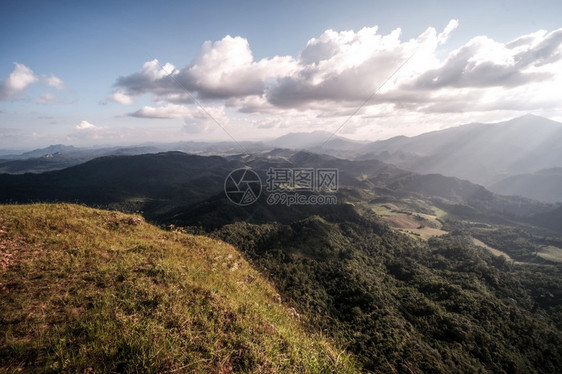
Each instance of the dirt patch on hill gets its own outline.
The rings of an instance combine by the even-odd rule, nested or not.
[[[6,227],[0,227],[0,270],[4,270],[11,266],[15,263],[17,258],[20,253],[21,245],[22,247],[23,240],[19,238],[16,239],[8,237],[7,231]]]
[[[22,262],[23,261],[29,261],[34,259],[39,253],[45,251],[41,248],[35,248],[28,244],[23,236],[15,235],[9,235],[7,227],[0,227],[0,270],[5,270]]]

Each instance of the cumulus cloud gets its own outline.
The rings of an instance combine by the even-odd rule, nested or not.
[[[457,28],[459,24],[458,20],[454,19],[449,21],[449,22],[443,31],[443,32],[438,35],[437,40],[439,44],[442,44],[446,42],[452,32]]]
[[[31,69],[24,65],[19,63],[14,63],[15,67],[11,74],[0,84],[0,99],[4,100],[9,98],[24,91],[26,87],[33,83],[38,81],[38,78]]]
[[[450,54],[443,62],[421,74],[401,88],[420,98],[414,108],[420,112],[433,113],[489,112],[493,111],[508,110],[514,113],[547,109],[559,106],[556,102],[556,86],[562,85],[562,29],[551,32],[541,31],[520,37],[507,43],[501,43],[484,36],[476,37]]]
[[[146,62],[138,72],[117,78],[111,100],[124,104],[131,104],[136,96],[150,94],[155,104],[143,107],[128,115],[146,118],[184,118],[187,132],[196,132],[205,126],[190,124],[196,114],[207,115],[193,105],[195,98],[206,106],[223,107],[222,120],[229,121],[224,108],[242,113],[255,128],[269,128],[273,122],[253,121],[256,116],[271,115],[283,118],[274,128],[281,128],[291,122],[309,126],[320,126],[330,121],[337,128],[343,119],[353,114],[354,118],[344,130],[357,129],[375,119],[399,117],[415,121],[424,115],[460,114],[454,118],[466,118],[460,113],[500,111],[528,111],[560,106],[555,100],[562,82],[562,29],[549,32],[542,30],[503,43],[485,36],[475,37],[445,55],[447,41],[460,23],[453,19],[441,30],[430,27],[416,37],[404,41],[400,28],[384,35],[375,27],[366,27],[357,31],[342,31],[328,30],[309,40],[297,56],[277,56],[255,60],[247,39],[227,36],[217,41],[204,43],[199,52],[188,65],[181,67],[155,60]]]
[[[184,103],[191,102],[192,98],[188,92],[192,92],[203,99],[223,99],[235,97],[243,97],[262,94],[267,81],[282,76],[289,74],[295,69],[295,60],[290,57],[276,57],[255,61],[247,40],[240,37],[227,36],[221,40],[214,42],[205,42],[201,50],[191,63],[182,69],[178,69],[169,63],[162,65],[156,59],[145,63],[141,71],[127,76],[119,77],[114,86],[126,95],[133,96],[149,93],[155,95],[155,100],[160,101],[164,100],[177,103]]]
[[[73,131],[67,134],[67,138],[73,142],[77,144],[84,143],[89,143],[93,141],[114,141],[119,138],[123,139],[123,134],[119,134],[116,130],[109,127],[96,125],[86,120],[82,120],[79,124],[74,127]]]
[[[459,23],[453,19],[439,35],[433,28],[429,28],[417,38],[404,42],[400,40],[401,29],[397,29],[386,35],[379,34],[377,27],[366,27],[357,32],[328,30],[318,37],[310,40],[297,58],[289,56],[277,56],[256,61],[247,40],[241,37],[227,36],[218,41],[204,43],[199,53],[186,67],[179,69],[170,63],[163,65],[157,60],[147,61],[140,71],[127,76],[119,77],[115,83],[116,92],[129,98],[146,93],[154,95],[154,101],[179,104],[192,102],[192,94],[203,100],[212,99],[237,100],[244,103],[240,108],[244,113],[270,106],[284,108],[301,107],[312,102],[343,101],[354,103],[363,100],[421,45],[444,43]],[[114,101],[120,102],[119,98],[113,97]]]
[[[562,29],[547,36],[538,45],[533,45],[536,40],[531,39],[528,43],[520,43],[518,47],[503,44],[486,37],[476,37],[464,46],[453,52],[439,68],[428,71],[419,77],[416,82],[417,88],[466,87],[491,87],[498,86],[511,87],[518,86],[533,82],[550,79],[554,73],[548,69],[534,69],[560,60],[560,46],[562,42]]]
[[[130,96],[122,92],[118,91],[110,95],[109,99],[115,102],[125,105],[129,105],[133,103],[133,98]]]
[[[260,95],[263,91],[267,80],[272,79],[289,74],[295,70],[295,61],[290,57],[275,57],[258,61],[254,60],[248,41],[240,37],[227,36],[221,40],[213,43],[207,41],[203,46],[201,51],[191,64],[180,73],[180,77],[189,89],[195,90],[203,98],[217,98],[244,97],[254,95]]]
[[[89,122],[85,120],[84,120],[79,123],[79,124],[75,126],[75,129],[81,131],[89,131],[98,130],[102,128],[97,126],[96,126]]]
[[[337,32],[330,30],[326,31],[317,39],[311,39],[300,55],[298,73],[291,76],[284,77],[268,88],[266,95],[269,102],[277,106],[286,107],[296,107],[305,105],[312,101],[319,101],[356,102],[364,100],[412,53],[412,43],[400,43],[400,29],[398,29],[387,35],[379,35],[376,28],[365,28],[356,33],[352,31]]]
[[[169,103],[168,105],[157,107],[145,106],[140,109],[139,110],[129,114],[129,115],[133,117],[146,118],[156,118],[163,119],[182,118],[187,116],[190,114],[190,110],[186,106],[182,105]]]
[[[48,77],[43,75],[39,76],[34,73],[33,70],[23,64],[17,62],[13,64],[16,66],[10,75],[0,83],[0,100],[6,100],[24,92],[30,85],[38,82],[45,86],[53,87],[58,90],[65,90],[65,83],[59,78],[52,74]],[[44,104],[50,102],[55,98],[51,93],[42,94],[38,99],[34,100],[39,103]]]
[[[173,80],[173,76],[179,73],[172,64],[168,63],[162,66],[156,58],[154,60],[144,63],[141,71],[127,76],[119,77],[114,85],[119,88],[122,88],[121,93],[132,96],[148,93],[159,95],[177,91],[178,87]]]

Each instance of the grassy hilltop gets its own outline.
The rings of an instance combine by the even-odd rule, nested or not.
[[[355,372],[351,359],[330,341],[303,328],[296,313],[281,303],[277,291],[228,244],[209,238],[162,230],[146,223],[141,217],[65,204],[37,204],[18,206],[0,206],[0,372],[135,372],[256,372],[260,373],[279,372]]]

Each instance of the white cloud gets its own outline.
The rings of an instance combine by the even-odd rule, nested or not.
[[[187,103],[192,101],[190,96],[186,91],[192,92],[203,99],[241,97],[263,94],[266,83],[270,80],[290,74],[296,67],[294,58],[288,57],[276,57],[255,61],[247,40],[240,37],[227,36],[221,40],[214,42],[205,42],[200,52],[194,59],[191,64],[180,70],[176,69],[172,64],[168,63],[161,67],[157,59],[145,63],[141,71],[130,75],[118,78],[115,85],[123,93],[132,96],[150,93],[154,95],[156,101],[166,100],[178,103]]]
[[[460,48],[452,52],[442,64],[434,69],[427,71],[418,78],[415,84],[417,88],[424,89],[448,87],[462,88],[467,87],[511,87],[522,86],[548,80],[561,75],[558,65],[562,60],[562,28],[548,34],[544,33],[537,33],[521,37],[510,43],[501,43],[484,36],[474,38]]]
[[[141,71],[127,76],[119,77],[114,85],[118,89],[116,91],[128,96],[137,96],[146,93],[151,93],[156,96],[182,91],[175,80],[178,71],[173,64],[167,63],[163,65],[156,59],[153,60],[144,63]]]
[[[199,107],[191,108],[184,105],[170,103],[166,105],[158,107],[145,106],[135,112],[128,114],[133,117],[146,118],[166,119],[183,118],[187,132],[194,132],[188,129],[193,126],[200,128],[204,124],[207,129],[211,122],[216,121],[222,125],[227,124],[230,120],[225,111],[224,107],[207,107],[203,109]]]
[[[228,109],[230,113],[236,110],[248,121],[231,121],[241,128],[281,129],[289,126],[325,129],[336,128],[362,105],[343,131],[362,133],[374,122],[387,123],[385,118],[396,118],[414,123],[425,123],[424,116],[435,121],[441,119],[468,120],[469,116],[480,119],[485,112],[497,119],[498,114],[514,116],[521,112],[554,110],[561,107],[556,99],[562,83],[562,28],[551,32],[541,31],[519,37],[512,41],[502,42],[483,36],[475,37],[443,57],[447,41],[460,23],[452,19],[442,31],[430,28],[413,38],[402,41],[400,28],[382,35],[376,27],[367,27],[357,31],[340,31],[328,30],[309,40],[297,56],[275,56],[255,61],[248,39],[227,36],[217,41],[204,43],[200,51],[186,67],[178,68],[168,62],[163,66],[156,60],[146,62],[139,72],[117,79],[112,100],[128,104],[138,95],[149,93],[156,105],[143,107],[129,116],[153,118],[185,118],[187,132],[197,132],[206,127],[199,124],[190,127],[191,120],[202,113],[200,109],[194,109],[193,98],[197,98],[207,107]],[[384,81],[384,88],[374,94]],[[276,116],[275,121],[262,116]],[[229,122],[229,116],[223,115],[222,119]],[[408,60],[402,69],[395,70]]]
[[[289,56],[276,56],[255,61],[248,42],[245,38],[227,36],[217,42],[205,42],[201,50],[189,65],[179,70],[169,63],[162,67],[157,60],[146,62],[140,72],[118,78],[115,85],[121,93],[130,97],[146,93],[152,93],[156,102],[169,102],[178,104],[192,102],[191,97],[186,91],[191,92],[200,99],[221,99],[256,104],[266,98],[270,105],[283,108],[308,106],[311,102],[324,103],[330,101],[343,101],[353,105],[369,96],[380,83],[392,73],[394,69],[417,49],[432,44],[434,48],[445,41],[458,24],[457,20],[451,20],[443,32],[439,34],[432,28],[421,34],[419,38],[404,42],[400,40],[400,28],[387,35],[378,34],[376,27],[362,29],[357,32],[351,31],[337,32],[329,29],[318,37],[310,40],[296,59]],[[259,108],[254,105],[244,105],[240,108],[246,112]]]
[[[36,75],[30,68],[21,63],[14,63],[15,67],[11,74],[6,79],[0,83],[0,100],[6,100],[24,92],[31,84],[38,82],[46,86],[52,87],[58,90],[64,90],[65,86],[64,82],[53,74],[49,77]],[[44,93],[34,101],[41,104],[46,104],[54,100],[54,96],[49,93]]]
[[[76,144],[85,144],[90,143],[94,141],[99,142],[99,141],[108,142],[113,142],[118,138],[120,134],[112,128],[104,126],[95,125],[90,122],[86,120],[82,120],[78,125],[76,125],[71,133],[67,134],[67,138],[71,141]],[[125,139],[122,135],[120,140]]]
[[[307,105],[311,102],[321,102],[358,103],[369,97],[375,90],[412,52],[417,42],[400,43],[400,28],[387,35],[379,35],[376,27],[362,29],[356,33],[352,31],[337,32],[330,30],[326,31],[317,39],[311,39],[300,55],[298,63],[299,69],[298,73],[278,79],[273,85],[269,86],[265,94],[269,102],[279,107],[301,107]]]
[[[144,118],[156,118],[163,119],[182,118],[187,116],[190,114],[190,110],[186,106],[182,105],[174,104],[170,103],[166,105],[159,107],[144,106],[137,111],[130,114],[130,116]]]
[[[75,129],[81,131],[85,131],[83,130],[89,131],[101,129],[101,127],[96,126],[89,122],[85,120],[84,120],[79,123],[79,124],[75,126]]]
[[[0,99],[4,100],[9,98],[24,91],[26,87],[33,83],[38,81],[38,78],[31,69],[24,65],[19,63],[14,63],[15,68],[12,72],[0,85]]]
[[[59,78],[53,75],[49,76],[51,77],[45,78],[45,80],[47,85],[51,87],[55,88],[58,90],[64,90],[66,87],[63,81]]]
[[[213,43],[205,42],[201,51],[190,66],[186,67],[181,73],[182,82],[186,83],[188,89],[197,91],[202,98],[217,98],[242,97],[262,94],[267,80],[285,76],[295,70],[295,61],[290,57],[275,57],[258,61],[254,60],[248,41],[240,37],[227,36],[221,40]]]
[[[454,19],[449,21],[449,22],[443,31],[443,32],[438,35],[437,39],[440,45],[446,42],[452,32],[457,28],[459,24],[458,20]]]
[[[156,58],[154,60],[147,62],[143,65],[142,74],[150,79],[150,80],[155,81],[162,79],[168,76],[177,74],[175,66],[169,63],[165,63],[162,67]]]
[[[39,97],[38,102],[41,104],[47,104],[53,100],[54,100],[54,95],[53,95],[49,93],[45,93],[47,94],[43,94]]]
[[[118,91],[110,95],[109,99],[115,102],[125,105],[129,105],[133,103],[133,98],[130,96],[122,92]]]

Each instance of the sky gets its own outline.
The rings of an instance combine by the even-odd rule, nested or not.
[[[0,4],[0,149],[32,149],[58,143],[81,146],[129,145],[153,142],[247,140],[271,139],[292,132],[324,131],[357,140],[377,140],[399,135],[410,136],[472,122],[497,122],[530,113],[562,121],[562,18],[562,1],[313,1],[305,0],[265,1],[25,1],[3,0]]]

